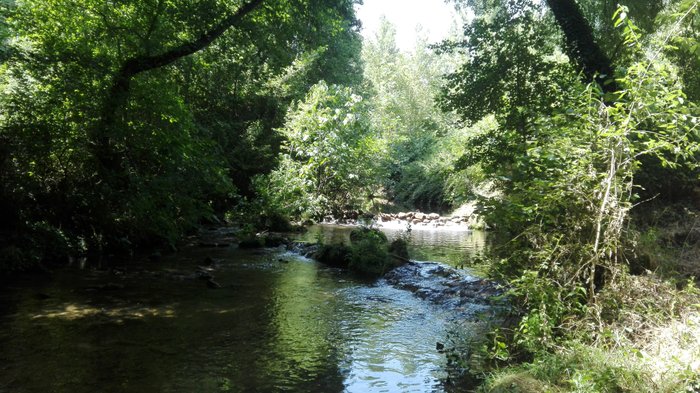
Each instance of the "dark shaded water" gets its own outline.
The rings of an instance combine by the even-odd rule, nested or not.
[[[125,262],[109,269],[64,270],[42,283],[20,281],[0,291],[0,392],[268,392],[272,391],[329,392],[415,392],[464,390],[444,382],[450,377],[444,357],[435,348],[456,322],[454,313],[415,297],[412,293],[392,287],[384,281],[368,282],[280,249],[249,251],[232,248],[191,248],[157,262]],[[450,256],[442,260],[457,265],[484,241],[469,233],[420,234],[416,230],[412,247],[424,254],[415,258],[439,260],[428,255]],[[207,256],[217,261],[212,273],[223,288],[211,289],[193,274]],[[315,228],[308,236],[344,236],[346,228]]]

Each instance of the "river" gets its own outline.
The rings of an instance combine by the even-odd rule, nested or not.
[[[154,262],[147,259],[111,262],[109,267],[77,266],[57,271],[49,278],[18,279],[0,290],[0,392],[360,392],[462,392],[470,387],[453,383],[453,374],[435,344],[446,341],[448,333],[461,323],[452,310],[429,302],[380,280],[367,281],[282,249],[241,250],[235,247],[203,248],[193,246]],[[481,232],[420,230],[411,231],[412,258],[461,266],[483,246],[484,236]],[[346,237],[348,227],[317,226],[301,237],[307,239]],[[222,288],[212,289],[194,274],[205,261],[214,262],[211,272]],[[399,235],[395,230],[387,233],[390,238]]]

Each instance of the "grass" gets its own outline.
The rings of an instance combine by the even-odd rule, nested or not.
[[[625,296],[616,296],[616,301],[603,305],[592,313],[600,316],[603,320],[585,319],[578,322],[578,326],[572,326],[571,338],[560,343],[555,350],[535,355],[531,362],[503,368],[491,372],[480,391],[485,393],[520,392],[575,392],[686,393],[700,392],[700,292],[690,281],[683,290],[676,289],[675,283],[663,280],[653,273],[642,276],[631,276],[617,287],[612,286],[607,290]],[[613,314],[608,308],[617,308],[617,313]]]

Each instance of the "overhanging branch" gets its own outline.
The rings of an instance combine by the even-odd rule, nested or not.
[[[204,49],[231,28],[239,24],[247,15],[258,7],[265,0],[252,0],[242,5],[234,14],[227,17],[193,41],[184,43],[168,50],[163,53],[154,55],[142,55],[131,58],[124,62],[112,80],[112,84],[103,104],[100,120],[94,129],[90,139],[95,148],[94,155],[99,162],[102,170],[113,171],[118,169],[118,160],[110,146],[109,131],[115,122],[116,113],[124,104],[128,96],[130,82],[133,77],[141,73],[166,66],[184,57],[188,56]]]

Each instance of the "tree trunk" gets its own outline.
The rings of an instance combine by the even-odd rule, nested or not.
[[[595,40],[592,29],[575,0],[545,0],[552,12],[565,37],[567,55],[578,64],[587,81],[596,81],[604,92],[617,92],[618,87],[614,80],[614,68],[611,61],[601,49]]]

